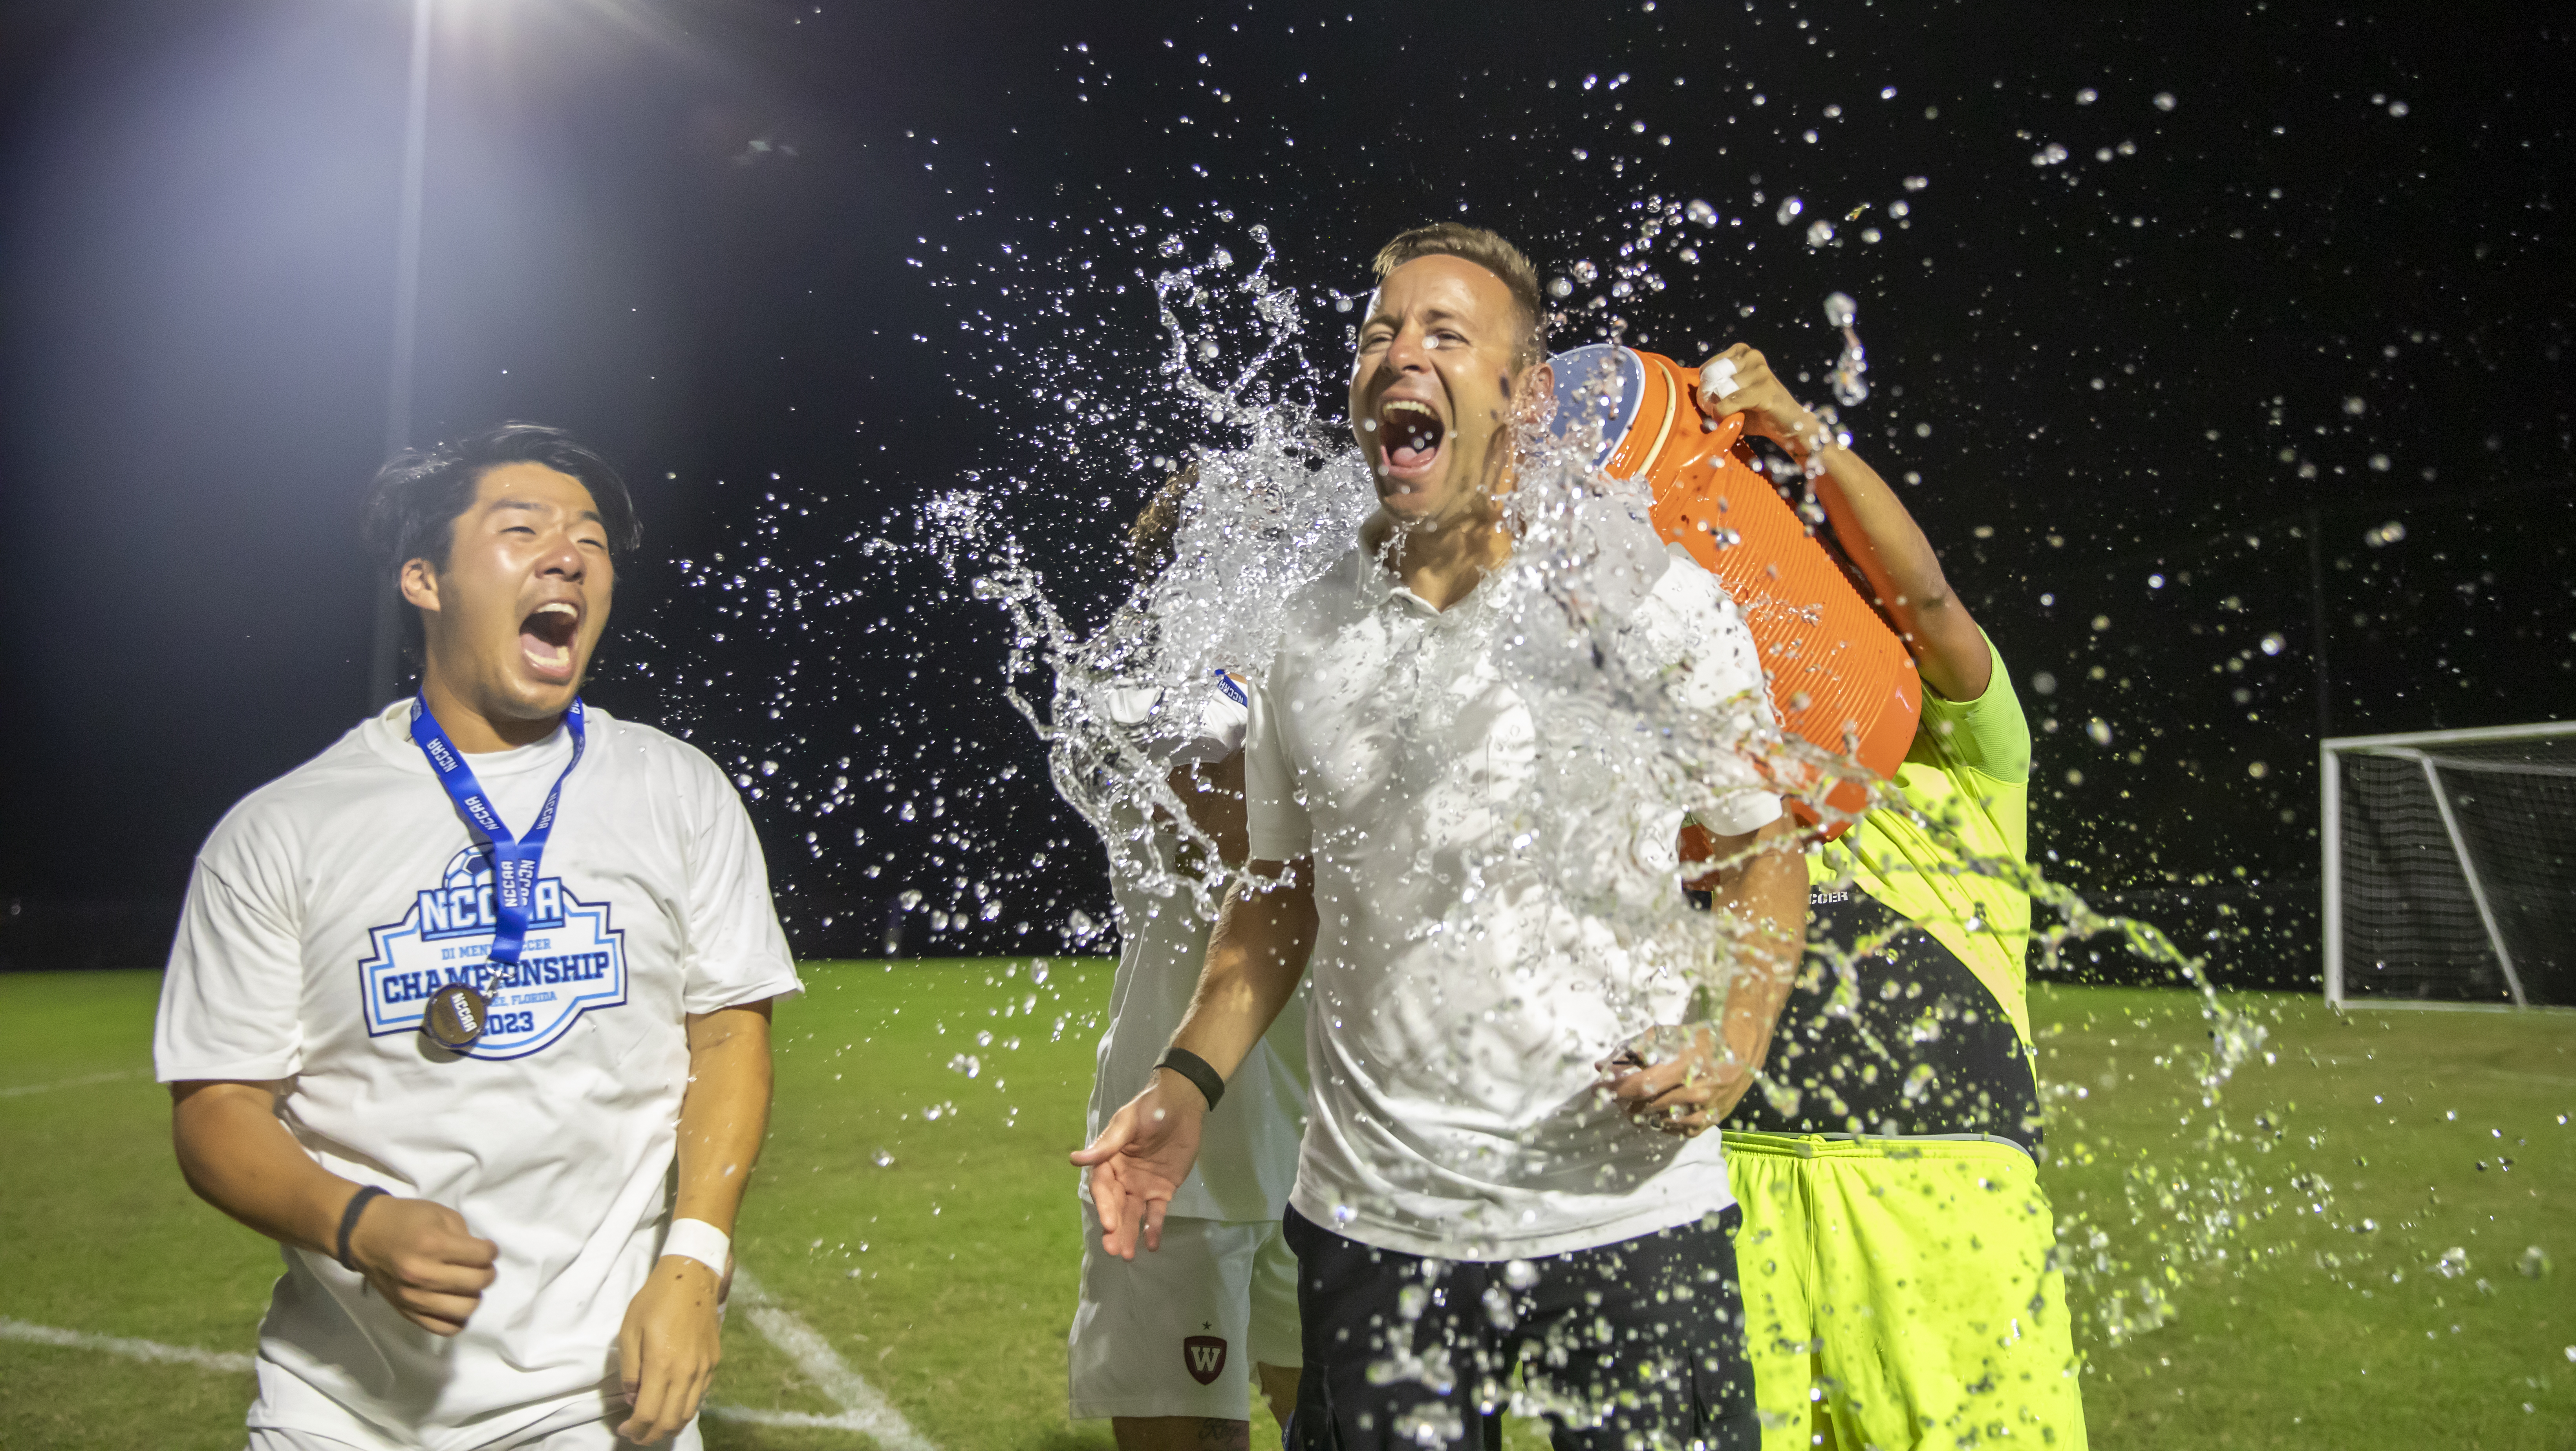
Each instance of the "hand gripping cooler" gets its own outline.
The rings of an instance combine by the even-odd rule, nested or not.
[[[1699,373],[1654,353],[1600,343],[1551,358],[1556,404],[1552,431],[1561,436],[1586,415],[1602,420],[1603,456],[1594,462],[1618,479],[1645,477],[1652,491],[1652,525],[1720,580],[1746,620],[1756,643],[1783,732],[1857,762],[1879,777],[1891,776],[1907,753],[1920,714],[1922,684],[1915,664],[1897,636],[1753,463],[1741,414],[1729,415],[1708,432],[1694,401]],[[1855,815],[1867,805],[1862,784],[1844,780],[1824,797],[1837,810]],[[1791,802],[1801,819],[1819,819],[1806,805]]]

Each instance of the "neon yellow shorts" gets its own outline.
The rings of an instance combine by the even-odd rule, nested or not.
[[[2087,1442],[2061,1272],[2053,1266],[2054,1220],[2030,1156],[2006,1141],[1970,1139],[1844,1139],[1727,1131],[1724,1137],[1732,1183],[1745,1215],[1736,1245],[1765,1451],[1800,1451],[1821,1444],[1847,1451],[2024,1445],[2082,1451]]]

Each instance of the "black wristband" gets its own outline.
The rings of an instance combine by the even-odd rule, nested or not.
[[[1224,1080],[1206,1060],[1185,1049],[1170,1046],[1157,1064],[1157,1068],[1168,1068],[1188,1080],[1200,1090],[1210,1110],[1214,1109],[1222,1098],[1225,1088]]]
[[[388,1192],[380,1187],[369,1185],[360,1188],[352,1197],[345,1208],[339,1225],[337,1239],[337,1260],[345,1268],[358,1273],[358,1268],[351,1259],[351,1237],[364,1208],[373,1198],[386,1196]]]

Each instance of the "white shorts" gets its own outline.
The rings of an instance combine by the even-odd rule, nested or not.
[[[1101,1250],[1101,1224],[1087,1201],[1082,1208],[1084,1241],[1079,1304],[1070,1334],[1069,1415],[1074,1419],[1177,1416],[1240,1421],[1251,1419],[1249,1386],[1255,1364],[1291,1369],[1302,1365],[1294,1257],[1283,1241],[1280,1222],[1166,1218],[1159,1251],[1141,1248],[1131,1263]]]
[[[647,1451],[617,1437],[614,1430],[625,1418],[621,1415],[536,1434],[536,1439],[492,1443],[509,1451]],[[353,1442],[306,1431],[275,1427],[255,1427],[250,1430],[247,1451],[390,1451],[391,1442]],[[670,1440],[655,1444],[651,1451],[704,1451],[698,1421],[694,1419]]]

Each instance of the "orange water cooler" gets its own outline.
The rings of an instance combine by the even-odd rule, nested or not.
[[[1623,480],[1643,475],[1651,484],[1653,525],[1719,578],[1748,623],[1765,670],[1775,711],[1784,732],[1887,778],[1904,759],[1920,716],[1922,681],[1906,648],[1824,546],[1754,465],[1740,414],[1727,416],[1710,431],[1694,403],[1699,373],[1654,353],[1600,343],[1551,358],[1557,404],[1554,429],[1561,434],[1584,416],[1601,419],[1606,471]],[[1835,810],[1857,814],[1867,803],[1862,784],[1846,779],[1824,796]],[[1819,819],[1804,803],[1792,803],[1802,820]]]

